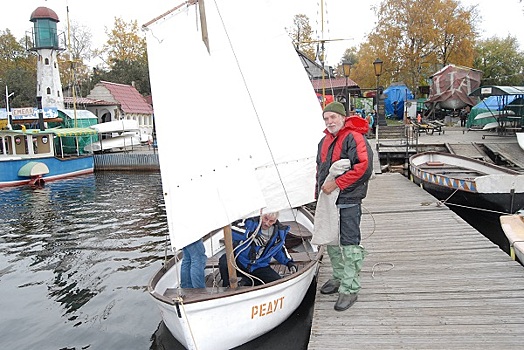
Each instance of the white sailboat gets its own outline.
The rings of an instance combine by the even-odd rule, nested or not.
[[[152,91],[155,99],[155,116],[159,157],[171,246],[174,252],[204,236],[208,257],[209,287],[204,289],[180,289],[177,254],[150,280],[149,291],[160,309],[164,322],[173,335],[188,349],[228,349],[245,343],[269,331],[284,321],[298,307],[317,272],[321,251],[308,242],[313,228],[312,216],[301,206],[314,201],[316,146],[324,128],[319,104],[311,84],[278,15],[278,7],[272,8],[271,1],[215,0],[204,5],[203,1],[190,0],[145,24]],[[215,258],[224,250],[222,239],[229,224],[239,219],[280,210],[280,221],[291,226],[291,235],[302,238],[289,250],[300,269],[290,274],[284,266],[273,265],[283,278],[274,282],[254,287],[222,288],[215,277],[220,278]]]

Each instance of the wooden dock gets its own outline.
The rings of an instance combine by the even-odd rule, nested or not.
[[[363,204],[362,233],[363,245],[368,252],[361,275],[362,288],[357,302],[348,310],[339,313],[333,309],[338,294],[323,295],[318,292],[321,285],[331,277],[331,269],[327,253],[320,269],[310,340],[308,349],[475,349],[520,348],[524,343],[524,268],[450,210],[433,197],[400,174],[387,173],[377,175],[370,183],[368,195]]]
[[[97,171],[159,171],[158,153],[137,150],[139,151],[94,154],[94,170]]]

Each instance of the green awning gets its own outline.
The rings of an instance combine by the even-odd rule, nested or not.
[[[89,128],[65,128],[61,129],[47,129],[52,132],[59,137],[70,136],[77,136],[96,135],[97,131],[93,129]]]

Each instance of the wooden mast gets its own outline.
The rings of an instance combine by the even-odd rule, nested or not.
[[[238,287],[237,282],[237,276],[236,269],[233,265],[234,253],[234,248],[232,242],[232,233],[231,226],[229,225],[224,228],[224,237],[228,270],[229,280],[229,284],[231,289],[235,289]]]

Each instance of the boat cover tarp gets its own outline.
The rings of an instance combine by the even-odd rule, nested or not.
[[[482,76],[482,72],[472,68],[449,64],[431,76],[430,92],[427,103],[437,103],[441,109],[459,109],[468,105],[473,106],[478,103],[478,98],[470,95],[470,93],[479,87]]]
[[[472,108],[469,114],[466,127],[484,126],[489,123],[496,122],[496,118],[484,118],[475,120],[475,117],[480,114],[486,112],[495,112],[505,109],[513,111],[517,115],[523,115],[524,86],[484,86],[476,89],[469,94],[471,95],[485,98]]]
[[[413,94],[405,84],[401,82],[393,83],[382,92],[387,96],[384,101],[386,113],[386,116],[389,118],[402,119],[404,114],[404,101],[410,100],[414,98]]]

